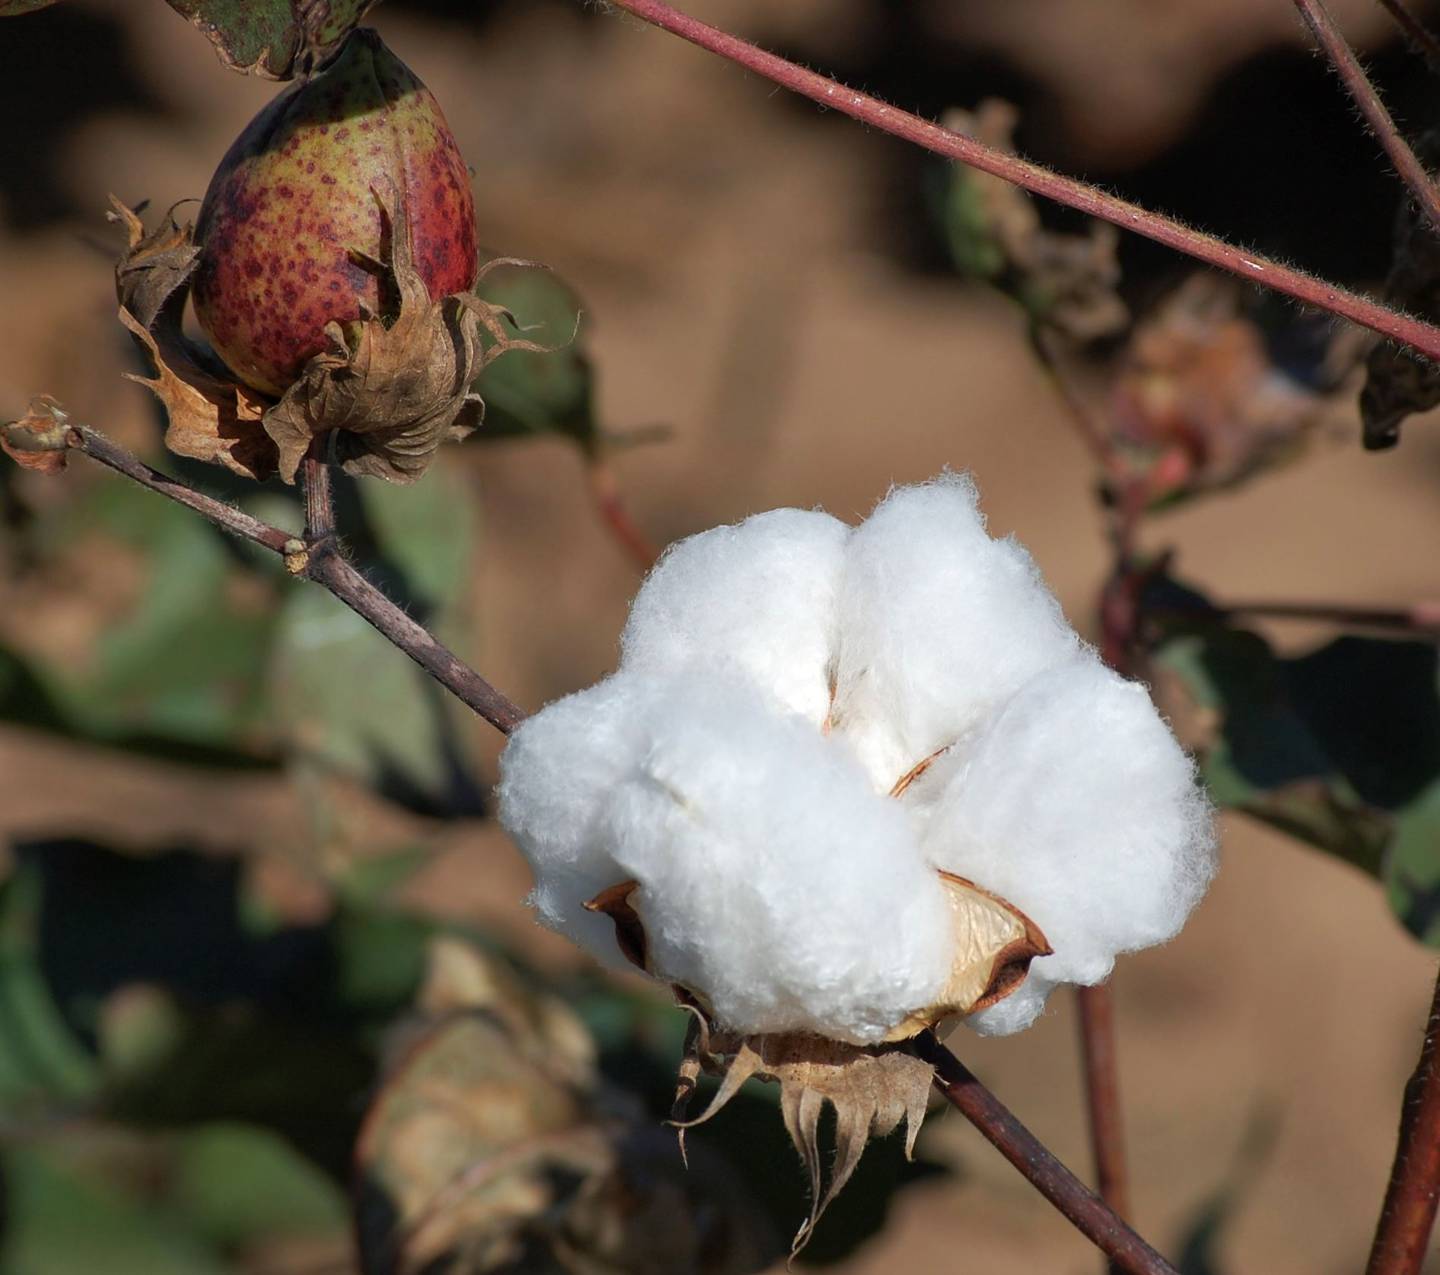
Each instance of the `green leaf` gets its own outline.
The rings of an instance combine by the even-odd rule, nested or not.
[[[348,607],[317,587],[297,587],[283,608],[271,672],[270,695],[277,721],[297,760],[346,774],[378,788],[398,783],[402,788],[439,802],[454,781],[447,709],[428,676]]]
[[[453,468],[437,462],[422,483],[406,486],[377,481],[355,482],[374,556],[399,577],[407,603],[430,610],[452,611],[462,599],[468,582],[475,534],[474,497]]]
[[[75,1103],[92,1097],[99,1085],[99,1067],[66,1021],[55,1000],[40,963],[39,932],[43,886],[40,873],[23,863],[0,889],[0,1108],[13,1111],[52,1102]]]
[[[66,1148],[44,1145],[12,1148],[3,1157],[6,1192],[6,1226],[0,1268],[21,1275],[169,1275],[225,1275],[226,1265],[172,1214],[146,1206],[120,1184]]]
[[[171,7],[191,21],[212,41],[223,63],[235,70],[281,81],[304,73],[328,59],[377,0],[310,0],[302,5],[295,0],[167,0]]]
[[[275,621],[275,592],[262,576],[240,564],[222,536],[191,512],[125,483],[100,484],[86,501],[70,509],[47,530],[52,544],[83,547],[88,540],[119,542],[141,557],[145,583],[137,601],[105,629],[87,666],[59,663],[45,670],[69,721],[83,736],[115,742],[136,737],[255,756],[265,712],[260,698]]]
[[[1396,823],[1394,839],[1390,847],[1384,874],[1387,898],[1393,910],[1410,932],[1430,946],[1440,947],[1440,782],[1433,784],[1401,813]]]
[[[481,298],[507,308],[515,317],[517,326],[506,323],[510,334],[555,348],[547,354],[520,350],[505,352],[488,365],[473,386],[486,402],[485,421],[477,436],[482,440],[557,432],[567,435],[587,446],[594,444],[597,427],[593,407],[593,375],[589,358],[579,334],[582,316],[581,301],[571,288],[555,273],[538,268],[507,266],[494,269],[476,288]]]
[[[243,1124],[217,1123],[190,1132],[177,1141],[171,1166],[170,1206],[180,1211],[197,1234],[214,1246],[230,1249],[269,1238],[341,1231],[347,1224],[348,1208],[337,1185],[274,1132]]]
[[[35,11],[49,6],[57,2],[57,0],[0,0],[0,17],[16,16]]]

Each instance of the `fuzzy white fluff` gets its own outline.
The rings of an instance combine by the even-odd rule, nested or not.
[[[632,879],[655,973],[699,993],[725,1026],[748,1032],[802,1030],[857,1043],[876,1042],[911,1012],[932,1004],[949,971],[953,923],[936,868],[962,875],[1026,911],[1053,945],[1013,996],[967,1021],[982,1032],[1009,1033],[1032,1023],[1054,985],[1104,980],[1117,954],[1172,938],[1204,891],[1215,867],[1210,811],[1187,760],[1142,688],[1113,675],[1075,635],[1022,547],[987,536],[970,479],[951,475],[894,492],[855,530],[822,513],[782,509],[697,535],[670,548],[633,603],[615,676],[549,706],[517,729],[502,759],[500,817],[534,868],[539,919],[611,963],[619,960],[611,921],[582,907],[605,888]],[[887,795],[897,778],[938,752],[930,768],[898,799]]]

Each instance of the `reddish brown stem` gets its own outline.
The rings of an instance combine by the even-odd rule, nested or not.
[[[1367,1268],[1367,1275],[1417,1275],[1422,1269],[1440,1198],[1440,978],[1438,978],[1417,1067],[1405,1088],[1398,1142],[1391,1176]]]
[[[1235,603],[1210,605],[1199,609],[1206,616],[1221,620],[1268,619],[1326,623],[1344,627],[1377,629],[1422,635],[1440,634],[1440,602],[1420,602],[1404,608],[1374,608],[1319,602],[1240,601]],[[1168,608],[1154,608],[1147,614],[1159,614]]]
[[[936,1068],[936,1085],[949,1102],[967,1118],[1064,1216],[1106,1254],[1115,1270],[1143,1275],[1175,1275],[1174,1268],[1123,1221],[1111,1208],[1067,1169],[949,1050],[927,1031],[914,1039],[914,1052]]]
[[[1406,36],[1420,53],[1435,66],[1440,66],[1440,42],[1430,30],[1416,18],[1400,0],[1380,0],[1382,7],[1389,13]]]
[[[308,546],[313,552],[318,544],[330,541],[336,532],[331,475],[328,454],[329,434],[314,439],[302,463],[302,483],[306,510],[305,536]]]
[[[587,475],[591,492],[602,520],[628,555],[643,572],[650,570],[659,554],[630,514],[620,493],[618,483],[608,464],[603,459],[593,458],[587,462]]]
[[[1294,0],[1294,4],[1400,177],[1434,226],[1440,229],[1440,194],[1432,178],[1402,136],[1356,56],[1321,0]]]
[[[1077,988],[1081,1040],[1090,1131],[1100,1197],[1122,1219],[1130,1216],[1128,1179],[1118,1076],[1118,1064],[1111,992],[1107,985]],[[1121,1269],[1112,1263],[1111,1270]]]
[[[1374,330],[1432,358],[1440,359],[1440,329],[1375,301],[1189,227],[1168,216],[1149,211],[1116,196],[950,130],[768,52],[684,14],[662,0],[609,0],[610,4],[735,63],[802,96],[946,158],[962,162],[1046,198],[1133,231],[1208,264]]]

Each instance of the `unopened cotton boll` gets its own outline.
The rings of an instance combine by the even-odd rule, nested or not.
[[[622,637],[622,668],[641,674],[665,674],[696,661],[729,665],[748,676],[761,693],[773,696],[782,706],[820,725],[830,706],[830,658],[836,639],[836,599],[850,527],[823,512],[783,509],[754,516],[737,525],[718,527],[672,545],[652,572],[634,603]]]
[[[847,550],[839,603],[840,640],[834,721],[852,740],[879,784],[891,784],[917,762],[962,739],[1032,676],[1073,657],[1080,644],[1025,549],[1012,541],[991,539],[986,533],[973,482],[967,476],[945,475],[928,484],[894,490],[853,534]]]

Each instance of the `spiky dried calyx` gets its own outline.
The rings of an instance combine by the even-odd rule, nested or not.
[[[338,56],[318,75],[283,92],[255,117],[224,156],[207,189],[195,231],[200,253],[193,281],[193,300],[200,325],[227,366],[248,386],[276,398],[296,381],[308,359],[329,349],[328,323],[348,324],[387,309],[381,292],[385,273],[373,264],[390,259],[390,227],[371,191],[381,191],[392,204],[392,217],[409,225],[412,266],[433,301],[469,290],[476,277],[473,199],[463,158],[434,96],[370,29],[354,31]]]

